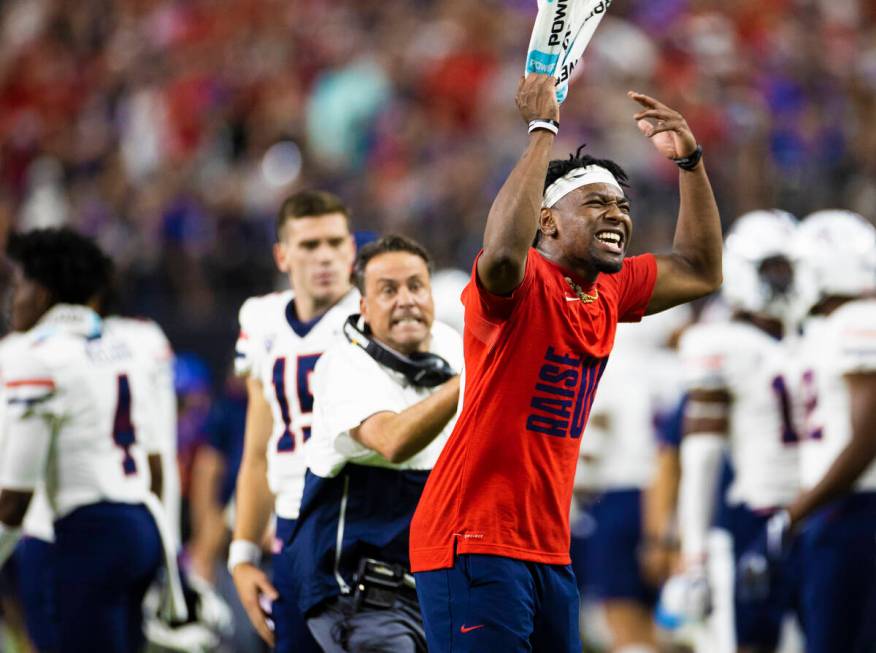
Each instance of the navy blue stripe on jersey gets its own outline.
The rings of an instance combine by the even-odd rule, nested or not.
[[[325,314],[321,314],[309,321],[305,322],[299,320],[295,306],[295,302],[293,298],[287,305],[285,312],[286,319],[291,328],[298,336],[302,338],[306,337],[311,330],[318,324],[320,320]]]
[[[408,546],[410,522],[428,476],[429,471],[397,470],[348,463],[335,478],[324,478],[307,471],[300,513],[293,532],[282,553],[294,568],[295,593],[300,610],[305,613],[326,600],[339,595],[352,587],[352,577],[361,558],[370,557],[409,568]]]
[[[26,398],[9,398],[6,403],[9,405],[23,405],[27,407],[30,407],[46,400],[52,397],[54,393],[50,393],[42,396]]]

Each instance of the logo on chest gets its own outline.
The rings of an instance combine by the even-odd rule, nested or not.
[[[607,363],[608,358],[580,357],[569,353],[559,354],[550,345],[546,351],[533,391],[530,403],[531,411],[527,418],[526,425],[527,430],[536,433],[559,437],[579,438],[583,432],[598,383]]]

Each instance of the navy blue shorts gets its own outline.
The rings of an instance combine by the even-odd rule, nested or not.
[[[24,537],[17,545],[14,556],[18,571],[18,590],[29,637],[38,651],[56,651],[58,643],[56,587],[56,570],[55,547],[53,543],[30,537]]]
[[[767,596],[758,599],[742,600],[734,593],[735,629],[738,646],[752,647],[761,650],[775,650],[778,645],[784,619],[787,614],[797,609],[799,594],[800,546],[795,543],[787,558],[773,568]],[[734,565],[737,569],[740,558],[763,532],[771,514],[754,512],[745,505],[727,507],[722,517],[722,526],[728,530],[733,539]]]
[[[417,591],[430,653],[479,653],[497,651],[504,653],[539,651],[555,653],[581,653],[578,623],[578,594],[571,566],[548,565],[495,556],[466,554],[457,556],[453,568],[416,573]]]
[[[272,581],[279,594],[279,598],[272,603],[272,616],[275,626],[275,653],[320,653],[320,649],[311,634],[294,598],[294,586],[291,580],[292,567],[289,556],[281,554],[272,556]],[[295,520],[276,518],[276,538],[285,545],[295,526]]]
[[[606,491],[592,504],[586,508],[572,528],[572,542],[571,555],[576,576],[582,593],[599,601],[620,600],[631,600],[652,608],[656,603],[658,591],[644,580],[639,561],[639,550],[642,539],[642,492],[638,489]]]
[[[828,505],[807,522],[801,535],[802,564],[802,619],[807,653],[872,653],[876,648],[876,492],[854,494]]]
[[[97,651],[104,653],[126,653],[140,650],[143,644],[142,621],[142,603],[145,592],[155,578],[163,561],[163,551],[158,531],[151,515],[144,506],[104,502],[81,507],[55,522],[59,629],[59,651],[74,653]]]

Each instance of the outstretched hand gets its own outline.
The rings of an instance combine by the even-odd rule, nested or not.
[[[557,101],[555,92],[556,80],[552,75],[538,74],[528,74],[520,80],[515,99],[520,113],[526,123],[538,119],[547,119],[559,121],[559,105]]]
[[[628,91],[628,96],[640,104],[644,109],[633,115],[640,130],[648,137],[660,153],[670,159],[678,159],[691,155],[697,147],[697,141],[683,116],[678,112],[649,96],[632,91]]]

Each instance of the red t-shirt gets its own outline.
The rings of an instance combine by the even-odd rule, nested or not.
[[[455,428],[427,482],[410,528],[410,558],[413,572],[452,567],[455,553],[488,554],[550,564],[569,564],[570,533],[569,514],[580,441],[597,386],[613,344],[617,322],[641,320],[656,282],[656,262],[652,255],[627,258],[618,274],[600,274],[594,284],[587,288],[578,277],[530,249],[523,282],[509,297],[488,293],[477,281],[476,262],[471,280],[461,295],[465,308],[465,383],[463,407]],[[569,277],[597,300],[584,303],[565,279]]]

